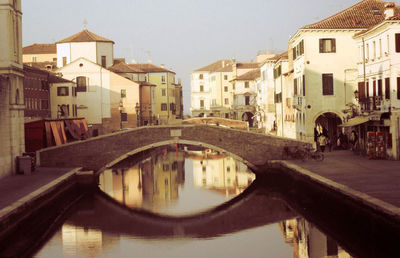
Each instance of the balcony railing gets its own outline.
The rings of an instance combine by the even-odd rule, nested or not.
[[[368,97],[360,98],[359,100],[360,106],[362,111],[372,111],[381,110],[382,98],[381,96],[374,96],[372,97]]]

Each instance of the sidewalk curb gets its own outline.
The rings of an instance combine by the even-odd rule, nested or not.
[[[296,173],[301,175],[312,181],[316,182],[330,189],[340,193],[351,198],[356,201],[375,210],[380,211],[400,221],[400,208],[364,193],[361,192],[347,186],[321,176],[299,166],[287,161],[281,160],[272,160],[268,162],[268,166],[274,168],[278,168],[288,170],[293,173]]]
[[[31,214],[35,210],[39,209],[41,207],[35,202],[40,202],[40,199],[45,196],[56,190],[58,186],[74,177],[81,169],[80,167],[72,170],[52,181],[43,186],[27,195],[21,198],[10,205],[0,210],[0,226],[2,234],[6,231],[10,230],[14,225]]]

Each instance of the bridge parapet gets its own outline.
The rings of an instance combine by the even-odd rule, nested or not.
[[[268,135],[210,125],[180,125],[178,126],[154,126],[142,127],[101,136],[77,142],[49,148],[43,149],[37,152],[38,162],[40,166],[54,167],[83,167],[93,170],[97,170],[115,161],[123,158],[127,155],[133,154],[137,150],[143,150],[162,145],[178,143],[189,144],[207,147],[222,151],[228,152],[244,160],[251,167],[259,166],[265,164],[270,160],[277,160],[282,159],[283,147],[287,145],[294,146],[304,146],[309,145],[309,143]]]

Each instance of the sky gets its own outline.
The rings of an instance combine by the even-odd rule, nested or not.
[[[171,69],[176,73],[176,78],[182,78],[185,115],[190,113],[190,72],[221,59],[235,59],[242,62],[255,60],[258,52],[268,51],[278,53],[287,50],[288,39],[302,26],[313,23],[328,17],[358,2],[357,0],[246,0],[205,0],[199,1],[189,0],[30,0],[22,0],[23,47],[36,43],[53,43],[83,30],[85,25],[89,31],[114,41],[114,57],[124,57],[129,62],[147,63],[149,59],[154,64],[159,65],[164,64],[166,68]]]

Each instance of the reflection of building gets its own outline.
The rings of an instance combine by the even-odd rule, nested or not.
[[[205,151],[191,152],[189,158],[193,159],[193,168],[194,184],[197,186],[219,191],[227,195],[236,195],[240,193],[255,179],[255,175],[247,169],[247,167],[242,163],[235,160],[229,156],[207,150]]]
[[[184,153],[177,151],[167,151],[167,148],[160,149],[152,153],[145,159],[130,165],[129,160],[125,163],[117,164],[114,168],[105,170],[99,177],[100,189],[118,201],[129,207],[142,207],[152,210],[169,202],[178,198],[178,187],[183,184],[185,179],[184,172]]]
[[[344,250],[331,238],[320,231],[316,226],[302,218],[298,218],[284,221],[279,224],[282,233],[284,237],[286,242],[291,244],[293,248],[294,257],[305,258],[334,257],[342,258],[346,257],[352,257]]]
[[[62,234],[63,254],[70,256],[78,256],[83,255],[91,257],[97,256],[103,253],[102,247],[103,243],[102,238],[102,233],[100,230],[92,229],[87,229],[67,224],[62,225]]]

